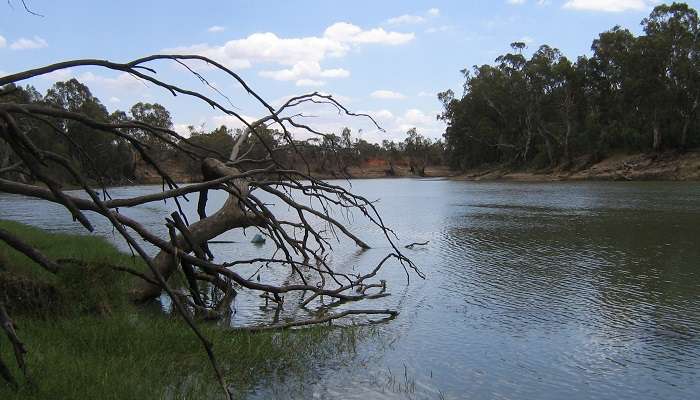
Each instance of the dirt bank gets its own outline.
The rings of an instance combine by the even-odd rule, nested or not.
[[[546,170],[515,170],[503,167],[487,167],[470,170],[455,177],[453,179],[480,181],[496,180],[532,182],[575,180],[639,181],[650,180],[685,181],[700,181],[700,149],[683,153],[671,152],[656,154],[615,155],[593,164],[588,164],[581,162],[576,166],[567,170],[561,168]]]
[[[388,162],[373,162],[363,163],[359,166],[352,166],[347,169],[351,179],[360,179],[415,177],[411,172],[409,166],[403,163],[397,163],[394,167],[394,175],[392,176],[387,172],[390,168]],[[198,168],[191,166],[185,159],[164,157],[156,161],[158,165],[177,182],[184,183],[200,182],[202,178]],[[162,180],[160,176],[154,168],[142,160],[138,160],[135,169],[135,183],[142,184],[160,184]],[[424,177],[442,177],[453,176],[457,174],[445,166],[426,166]],[[312,172],[313,176],[323,179],[330,179],[347,178],[347,174],[339,171],[318,171]],[[301,165],[296,168],[303,171],[305,167]]]

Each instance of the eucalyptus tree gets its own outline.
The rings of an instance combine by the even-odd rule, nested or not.
[[[629,31],[618,26],[600,34],[592,43],[590,57],[580,56],[573,62],[552,46],[541,45],[528,60],[523,54],[525,47],[523,43],[512,43],[512,52],[497,57],[493,65],[476,66],[469,70],[462,70],[465,80],[463,94],[458,98],[451,89],[439,94],[438,98],[443,104],[442,120],[446,122],[445,145],[451,167],[464,168],[491,163],[552,168],[557,165],[570,166],[575,157],[586,156],[590,162],[612,151],[661,151],[671,149],[687,149],[700,144],[700,25],[696,11],[685,4],[675,3],[669,5],[658,5],[642,23],[645,34],[638,37]]]
[[[682,147],[687,147],[689,126],[697,119],[697,110],[700,99],[700,64],[698,64],[700,47],[700,28],[697,12],[686,4],[674,3],[670,5],[661,5],[656,7],[642,23],[646,35],[640,38],[640,48],[644,55],[643,62],[645,69],[644,81],[649,83],[646,87],[652,92],[652,96],[645,97],[648,101],[648,108],[652,115],[653,149],[658,151],[669,138]],[[673,137],[673,132],[680,132],[679,136]],[[680,121],[680,126],[675,123]]]

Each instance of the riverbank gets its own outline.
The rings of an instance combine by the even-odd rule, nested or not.
[[[26,360],[32,384],[25,383],[14,363],[14,356],[5,336],[0,335],[0,356],[21,384],[17,391],[0,379],[0,399],[54,399],[201,398],[222,398],[220,390],[202,346],[180,317],[166,315],[159,306],[137,307],[128,302],[127,294],[133,279],[130,275],[101,267],[104,262],[144,271],[145,266],[127,254],[121,253],[105,240],[93,237],[50,233],[18,223],[0,220],[0,228],[10,232],[38,248],[52,260],[69,258],[82,260],[85,266],[67,265],[56,276],[47,272],[0,241],[0,291],[17,326],[18,335],[28,350]],[[211,341],[227,381],[238,395],[253,389],[272,376],[288,375],[297,378],[309,372],[306,368],[310,359],[337,358],[349,352],[356,340],[356,328],[335,329],[311,328],[303,330],[256,334],[232,331],[220,326],[201,323],[200,327]]]
[[[490,166],[472,169],[456,175],[451,179],[474,181],[509,181],[532,182],[597,180],[597,181],[648,181],[652,180],[667,181],[700,181],[700,149],[684,153],[670,152],[658,154],[635,154],[629,155],[621,154],[608,157],[596,163],[591,164],[582,159],[575,162],[571,168],[567,169],[560,168],[539,170],[517,170],[501,166]]]
[[[325,173],[316,171],[311,173],[312,176],[319,179],[366,179],[418,177],[411,172],[409,165],[400,164],[394,166],[394,175],[388,174],[389,167],[388,163],[384,164],[378,164],[366,163],[361,165],[348,167],[346,173],[339,171]],[[189,173],[178,166],[170,163],[163,168],[176,182],[183,183],[194,183],[201,182],[201,175]],[[162,178],[150,167],[144,166],[137,174],[136,181],[131,184],[162,184]],[[429,178],[454,176],[456,172],[452,171],[449,167],[437,165],[438,166],[426,166],[423,177]],[[299,170],[304,171],[303,166]]]

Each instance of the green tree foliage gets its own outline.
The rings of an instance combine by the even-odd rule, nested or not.
[[[173,125],[169,111],[162,105],[155,103],[155,104],[139,102],[135,104],[131,107],[130,113],[133,120],[146,123],[153,126],[168,129],[172,129]],[[154,136],[141,131],[137,131],[133,133],[135,137],[146,143],[150,146],[162,150],[168,149],[167,143],[154,137]]]
[[[105,132],[87,126],[78,122],[54,118],[45,120],[43,124],[33,123],[33,128],[27,133],[38,146],[64,156],[70,160],[76,168],[84,173],[88,178],[108,177],[106,184],[131,180],[134,175],[134,170],[137,157],[125,140]],[[31,86],[23,87],[5,86],[0,101],[9,101],[23,103],[35,103],[63,110],[82,114],[94,120],[104,122],[121,122],[136,120],[171,129],[172,125],[168,111],[160,105],[139,103],[132,108],[130,116],[119,110],[109,114],[105,106],[93,95],[88,87],[74,78],[68,81],[55,83],[43,96]],[[0,145],[0,165],[5,166],[17,160],[15,156],[8,151],[3,141]],[[62,172],[63,176],[55,176],[59,181],[74,183],[68,173]],[[138,130],[124,130],[136,138],[146,139]],[[164,150],[165,146],[160,143],[152,143],[149,138],[147,144]],[[59,167],[55,171],[63,171]]]
[[[494,65],[475,66],[472,70],[463,70],[465,81],[463,95],[458,99],[450,89],[437,95],[445,108],[440,118],[447,123],[445,146],[450,165],[457,168],[465,168],[492,163],[546,167],[569,165],[578,159],[596,159],[612,151],[659,151],[671,149],[684,149],[700,145],[700,123],[697,110],[700,99],[700,25],[696,11],[683,3],[657,6],[642,23],[644,34],[637,37],[628,30],[616,27],[599,35],[592,45],[592,55],[571,61],[558,50],[546,45],[539,47],[528,60],[523,54],[524,43],[512,43],[513,52],[497,57]]]
[[[348,127],[336,134],[329,134],[305,140],[294,140],[295,151],[291,151],[291,145],[283,139],[281,132],[261,126],[242,143],[240,154],[245,156],[242,161],[252,167],[269,157],[268,149],[273,151],[278,161],[290,162],[306,172],[307,166],[312,172],[349,177],[348,167],[386,161],[392,168],[395,163],[408,164],[415,175],[422,175],[427,165],[442,164],[444,148],[442,141],[432,141],[424,137],[414,128],[409,130],[404,141],[386,141],[381,145],[369,142],[354,135]],[[86,176],[95,180],[107,178],[106,184],[133,181],[137,166],[144,164],[138,153],[134,152],[125,140],[75,121],[67,121],[57,118],[42,124],[36,124],[29,134],[40,147],[65,156]],[[21,87],[9,85],[1,89],[0,102],[35,103],[85,115],[97,121],[117,123],[138,121],[161,128],[172,129],[173,125],[170,112],[163,105],[139,102],[127,111],[116,110],[110,114],[104,105],[93,95],[88,87],[75,79],[54,84],[43,96],[31,86]],[[207,157],[217,156],[228,157],[237,139],[245,133],[244,129],[231,129],[223,125],[210,131],[202,127],[188,126],[189,144],[183,144],[188,150]],[[122,132],[148,145],[152,156],[157,162],[181,169],[195,176],[199,173],[200,164],[186,157],[175,157],[174,147],[135,128],[122,128]],[[4,141],[0,141],[0,167],[7,167],[18,160]],[[59,181],[76,184],[66,172],[54,177]],[[14,179],[30,178],[17,175]]]

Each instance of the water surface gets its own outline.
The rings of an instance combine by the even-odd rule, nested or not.
[[[395,321],[373,327],[357,344],[352,355],[312,363],[306,376],[294,379],[281,373],[264,381],[250,398],[288,397],[354,399],[382,398],[553,399],[692,399],[700,390],[700,185],[695,183],[479,183],[408,179],[353,181],[353,190],[372,199],[381,199],[378,206],[403,243],[430,241],[430,245],[407,252],[428,276],[425,281],[413,276],[408,286],[403,269],[390,265],[380,277],[389,281],[391,297],[347,308],[396,308],[402,313]],[[18,196],[0,195],[0,218],[14,219],[52,230],[82,232],[63,209]],[[346,243],[335,246],[331,261],[340,270],[370,268],[388,251],[379,234],[358,218],[351,220],[351,228],[376,248],[363,253]],[[303,311],[287,310],[281,316],[261,307],[255,298],[243,292],[237,301],[233,324],[263,323],[278,318],[304,317]],[[212,246],[221,260],[266,255],[273,250],[269,244],[258,248],[250,243],[251,230],[246,237],[238,231],[218,238],[238,243]],[[165,236],[163,219],[174,205],[159,203],[122,211]],[[112,189],[114,198],[154,192],[160,187],[144,186]],[[280,283],[294,281],[295,277],[272,268],[261,270],[262,278]],[[92,215],[98,231],[126,250],[105,222]],[[210,210],[223,203],[224,194],[211,196]],[[194,199],[184,207],[194,221]],[[284,215],[290,211],[280,205],[276,209]]]

